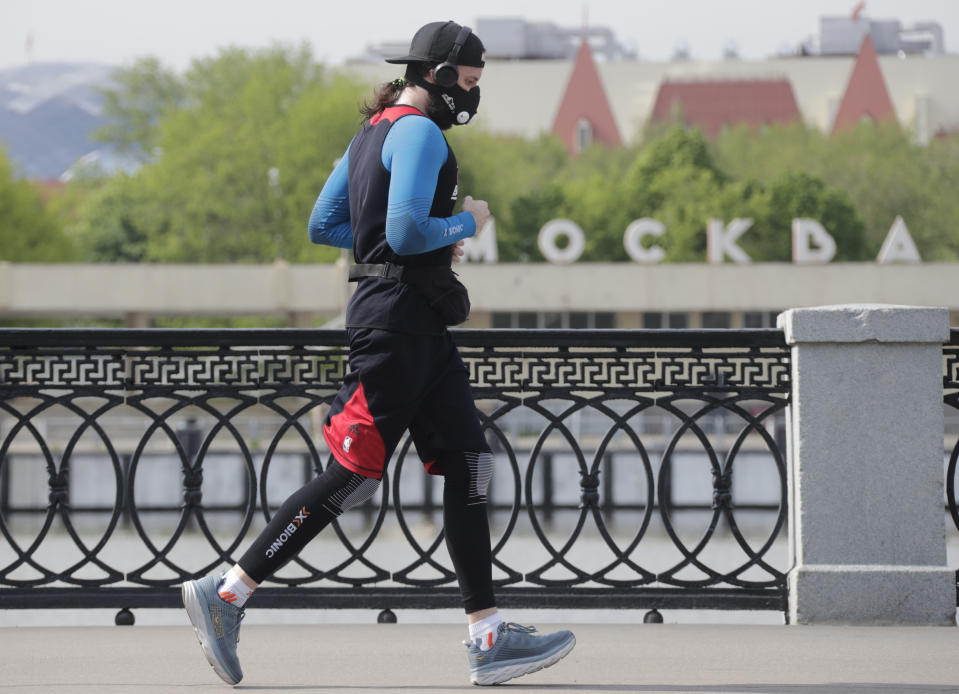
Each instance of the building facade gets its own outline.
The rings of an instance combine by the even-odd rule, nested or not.
[[[799,120],[826,133],[833,131],[847,92],[855,91],[855,103],[861,105],[883,100],[883,88],[892,113],[886,113],[923,144],[940,134],[959,132],[959,89],[955,88],[959,65],[959,55],[878,54],[868,34],[856,55],[782,56],[765,60],[744,60],[651,62],[632,60],[598,61],[588,43],[583,43],[574,60],[488,60],[482,83],[482,101],[476,123],[494,132],[532,138],[553,132],[571,148],[587,124],[595,134],[609,132],[605,122],[607,106],[616,130],[608,144],[637,142],[655,114],[662,90],[678,85],[774,83],[791,87]],[[363,62],[342,67],[359,80],[374,85],[397,77],[395,65]],[[585,92],[607,103],[580,104],[581,117],[571,119],[558,117]],[[853,81],[857,70],[865,75]],[[595,136],[594,141],[605,141],[605,136]],[[724,123],[742,122],[731,118]]]

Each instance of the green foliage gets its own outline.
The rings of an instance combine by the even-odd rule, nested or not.
[[[727,188],[727,215],[752,218],[753,223],[749,230],[739,239],[738,244],[752,258],[767,261],[790,262],[792,258],[791,220],[798,218],[808,218],[819,222],[835,240],[837,247],[835,261],[866,260],[864,224],[844,191],[829,187],[819,178],[803,172],[787,170],[776,175],[764,185],[756,181],[737,182]]]
[[[307,49],[276,46],[265,50],[225,49],[213,58],[196,60],[176,87],[163,94],[176,94],[175,107],[165,108],[157,120],[146,125],[139,108],[116,109],[117,123],[100,134],[119,145],[133,141],[156,155],[132,177],[119,176],[95,193],[84,207],[79,233],[90,260],[139,260],[153,262],[268,262],[279,258],[296,262],[334,260],[339,250],[311,245],[305,229],[315,198],[359,123],[357,104],[362,86],[328,74]],[[116,95],[114,104],[140,103],[135,97],[144,93],[156,96],[161,69],[150,63],[147,69],[132,70],[121,82],[133,96]]]
[[[536,254],[536,236],[542,224],[555,216],[556,191],[552,182],[567,164],[567,152],[559,140],[546,136],[533,140],[512,136],[495,135],[483,130],[466,127],[449,130],[448,139],[455,151],[459,168],[459,200],[467,195],[486,200],[496,221],[497,240],[501,259],[520,260],[533,259]],[[533,210],[526,210],[515,202],[526,198],[533,200]],[[538,206],[535,200],[547,200],[546,207]],[[547,216],[538,215],[539,210]]]
[[[143,57],[128,67],[117,71],[113,76],[116,88],[103,90],[103,115],[106,122],[93,136],[93,140],[111,143],[122,153],[136,155],[145,160],[153,156],[159,138],[158,125],[163,116],[184,103],[184,85],[176,73],[165,67],[155,57]]]
[[[955,193],[959,186],[959,147],[956,136],[933,141],[925,147],[914,144],[909,133],[893,125],[864,122],[854,129],[831,136],[799,124],[771,127],[759,133],[746,128],[736,128],[723,133],[711,144],[717,160],[734,178],[751,177],[759,180],[772,179],[789,171],[803,172],[819,179],[829,188],[846,194],[845,203],[853,208],[864,224],[858,247],[851,238],[847,244],[839,242],[852,222],[834,206],[838,218],[828,220],[813,215],[836,239],[843,259],[866,260],[875,258],[896,216],[902,216],[925,261],[954,261],[959,259],[959,234],[955,232],[954,221],[959,213],[959,201]]]
[[[515,198],[507,208],[513,223],[509,226],[503,225],[502,232],[497,226],[499,256],[501,260],[524,262],[540,259],[537,247],[537,234],[544,224],[559,215],[565,202],[564,192],[560,186],[547,183]]]
[[[0,147],[0,261],[17,262],[40,262],[69,261],[75,259],[76,253],[72,240],[65,232],[63,219],[49,208],[35,185],[24,179],[16,177],[12,164],[4,151]]]
[[[79,210],[76,231],[84,258],[89,262],[138,262],[148,260],[147,250],[149,221],[154,218],[146,212],[153,205],[142,186],[138,185],[136,180],[124,174],[120,174],[88,193]],[[155,235],[162,233],[162,228],[154,231]]]
[[[683,168],[696,169],[708,172],[721,184],[725,178],[721,170],[717,167],[708,149],[706,140],[698,129],[688,130],[679,125],[672,128],[660,137],[651,141],[640,153],[629,172],[630,184],[637,187],[649,185],[657,174],[665,170]]]
[[[705,223],[711,217],[722,216],[721,193],[725,175],[716,167],[700,131],[675,126],[637,151],[615,192],[613,207],[616,211],[612,232],[617,234],[620,245],[623,233],[631,221],[641,218],[654,218],[666,225],[667,233],[655,241],[666,253],[666,260],[674,262],[701,262],[705,260]]]
[[[650,242],[661,246],[670,262],[704,262],[706,257],[706,223],[712,217],[728,222],[737,217],[749,217],[755,221],[740,244],[754,260],[790,261],[791,255],[791,221],[793,217],[812,217],[834,231],[842,260],[862,258],[863,225],[845,194],[809,174],[787,171],[764,183],[754,179],[737,180],[720,167],[701,132],[673,126],[639,148],[624,148],[615,154],[595,147],[586,156],[570,161],[551,181],[515,198],[510,211],[515,226],[522,229],[521,239],[501,233],[500,257],[509,260],[538,259],[534,241],[541,224],[558,217],[569,217],[584,229],[587,245],[582,259],[592,261],[628,261],[623,245],[623,233],[633,220],[652,217],[665,225],[668,233]]]
[[[722,189],[714,174],[707,168],[698,168],[690,164],[664,169],[651,181],[649,189],[645,193],[653,201],[644,217],[652,217],[664,224],[668,231],[655,242],[665,250],[667,262],[704,262],[706,258],[706,221],[712,217],[728,219],[739,215],[724,214]]]

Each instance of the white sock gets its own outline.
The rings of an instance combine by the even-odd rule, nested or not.
[[[217,591],[221,599],[241,609],[255,590],[249,587],[239,576],[232,567],[223,577],[217,588]]]
[[[497,639],[498,633],[498,627],[502,621],[501,617],[497,612],[475,623],[469,624],[469,632],[470,640],[482,651],[486,651],[490,649]]]

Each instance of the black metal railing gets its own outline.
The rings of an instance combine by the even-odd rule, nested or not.
[[[497,463],[490,495],[497,597],[503,606],[752,609],[784,609],[786,493],[784,411],[789,401],[790,358],[781,331],[461,331],[454,334],[472,378],[476,405]],[[232,563],[285,496],[328,463],[329,456],[318,427],[346,370],[346,335],[340,330],[23,330],[0,332],[0,607],[166,607],[178,605],[177,583]],[[369,504],[344,516],[257,593],[257,604],[266,607],[447,607],[460,602],[436,517],[434,479],[419,472],[407,439],[394,455],[380,492]]]

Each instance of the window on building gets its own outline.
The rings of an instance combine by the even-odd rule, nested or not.
[[[689,324],[688,314],[684,312],[647,312],[642,314],[642,324],[644,329],[686,329]]]
[[[663,328],[663,322],[664,314],[660,313],[646,312],[642,314],[642,325],[644,329],[659,329]]]
[[[592,315],[593,319],[593,323],[592,327],[596,329],[613,329],[616,327],[615,320],[615,314],[608,312],[597,312]]]
[[[564,314],[559,312],[546,312],[542,314],[542,322],[541,327],[545,329],[562,329],[564,326]]]
[[[504,329],[612,329],[616,327],[615,313],[611,312],[493,312],[491,318],[491,324],[493,328]]]
[[[702,317],[702,328],[707,329],[728,329],[731,324],[731,315],[727,312],[703,312]]]
[[[523,329],[535,329],[539,327],[538,322],[538,314],[535,312],[520,312],[517,314],[517,324],[511,327]]]
[[[778,315],[780,311],[763,312],[757,311],[748,311],[743,313],[743,324],[744,328],[752,329],[769,328],[775,328]]]
[[[576,129],[576,151],[581,152],[587,148],[593,141],[594,131],[591,123],[586,119],[581,119],[577,122]]]

